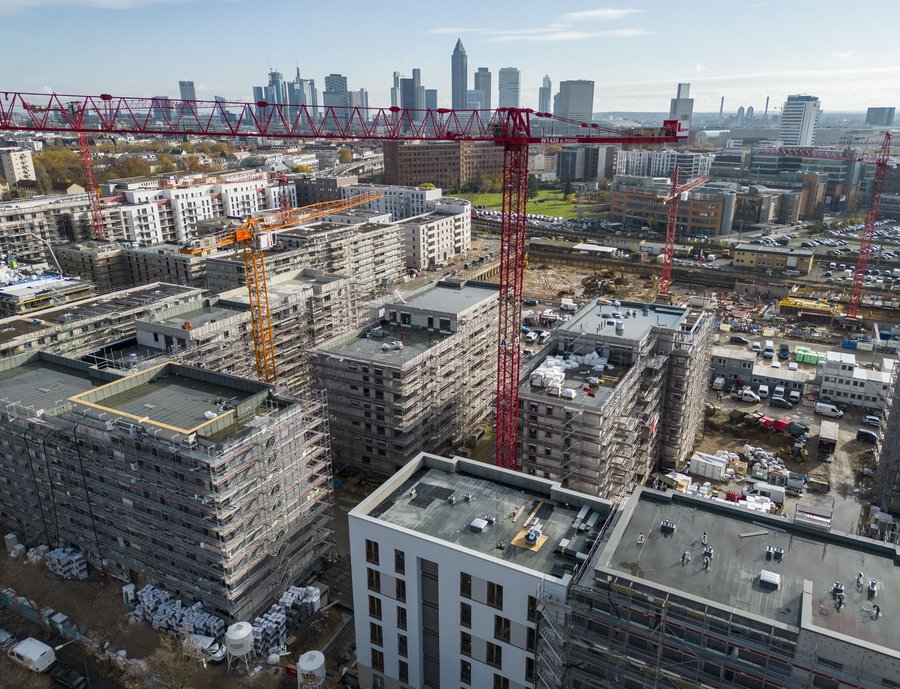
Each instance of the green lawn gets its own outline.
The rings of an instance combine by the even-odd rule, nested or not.
[[[562,192],[558,190],[541,190],[538,197],[528,201],[526,212],[530,214],[538,214],[571,218],[577,217],[576,205],[564,200]],[[454,196],[467,199],[472,203],[473,207],[484,206],[489,210],[500,210],[502,203],[502,193],[477,193],[471,194],[455,193]]]

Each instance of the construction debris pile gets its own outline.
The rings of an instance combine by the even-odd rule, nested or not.
[[[292,586],[281,595],[278,603],[274,604],[262,615],[252,621],[255,651],[258,656],[266,657],[271,653],[281,652],[285,646],[289,630],[316,613],[320,609],[321,593],[318,587],[300,587]]]
[[[64,548],[55,549],[47,552],[44,560],[47,567],[50,571],[64,579],[70,579],[85,580],[88,576],[88,564],[86,559],[82,553],[73,548]]]
[[[138,603],[129,615],[129,620],[133,622],[149,621],[154,629],[174,635],[185,633],[209,636],[216,638],[223,634],[226,626],[224,620],[203,610],[202,604],[198,602],[190,606],[185,606],[180,599],[176,599],[169,592],[149,584],[136,592]]]

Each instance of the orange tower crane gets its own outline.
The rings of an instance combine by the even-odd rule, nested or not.
[[[702,185],[708,181],[708,176],[697,177],[682,185],[678,185],[679,169],[676,165],[672,177],[672,190],[668,195],[658,197],[657,200],[667,205],[667,220],[664,253],[664,260],[659,291],[659,296],[668,297],[672,280],[672,269],[674,258],[674,244],[678,213],[679,199],[689,191]]]
[[[274,382],[277,377],[275,352],[268,295],[268,289],[265,265],[265,241],[273,233],[288,226],[321,218],[331,214],[378,200],[382,195],[377,192],[368,192],[342,200],[323,202],[290,210],[285,218],[284,210],[250,219],[234,227],[196,239],[191,246],[181,249],[182,253],[201,254],[211,249],[238,246],[241,251],[245,266],[258,378],[267,382]]]

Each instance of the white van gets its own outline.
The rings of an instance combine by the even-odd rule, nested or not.
[[[783,505],[785,501],[785,491],[784,487],[766,483],[758,483],[752,486],[744,487],[743,494],[748,496],[753,495],[766,497],[778,505]]]
[[[552,333],[548,330],[544,330],[546,331],[542,331],[538,337],[538,343],[543,344],[547,342],[550,338]]]
[[[525,342],[531,343],[536,342],[538,338],[538,334],[534,331],[529,331],[524,337]]]
[[[750,389],[745,389],[741,391],[741,395],[740,397],[741,401],[748,402],[758,403],[760,401],[760,397],[754,392]]]
[[[725,383],[725,378],[718,375],[714,380],[712,384],[712,389],[719,391],[723,390]]]
[[[769,389],[768,385],[762,384],[758,386],[758,395],[760,399],[766,399],[769,395]]]
[[[815,407],[814,412],[817,415],[821,415],[834,418],[841,418],[845,413],[835,405],[821,402],[818,402]]]
[[[17,663],[37,673],[47,672],[56,661],[54,649],[33,637],[29,637],[12,646],[7,653],[8,657]]]
[[[773,393],[773,397],[777,397],[786,398],[785,391],[785,386],[776,386]]]

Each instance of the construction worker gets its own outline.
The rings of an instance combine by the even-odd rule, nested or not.
[[[682,556],[682,567],[691,561],[691,556],[690,551],[685,551]]]

